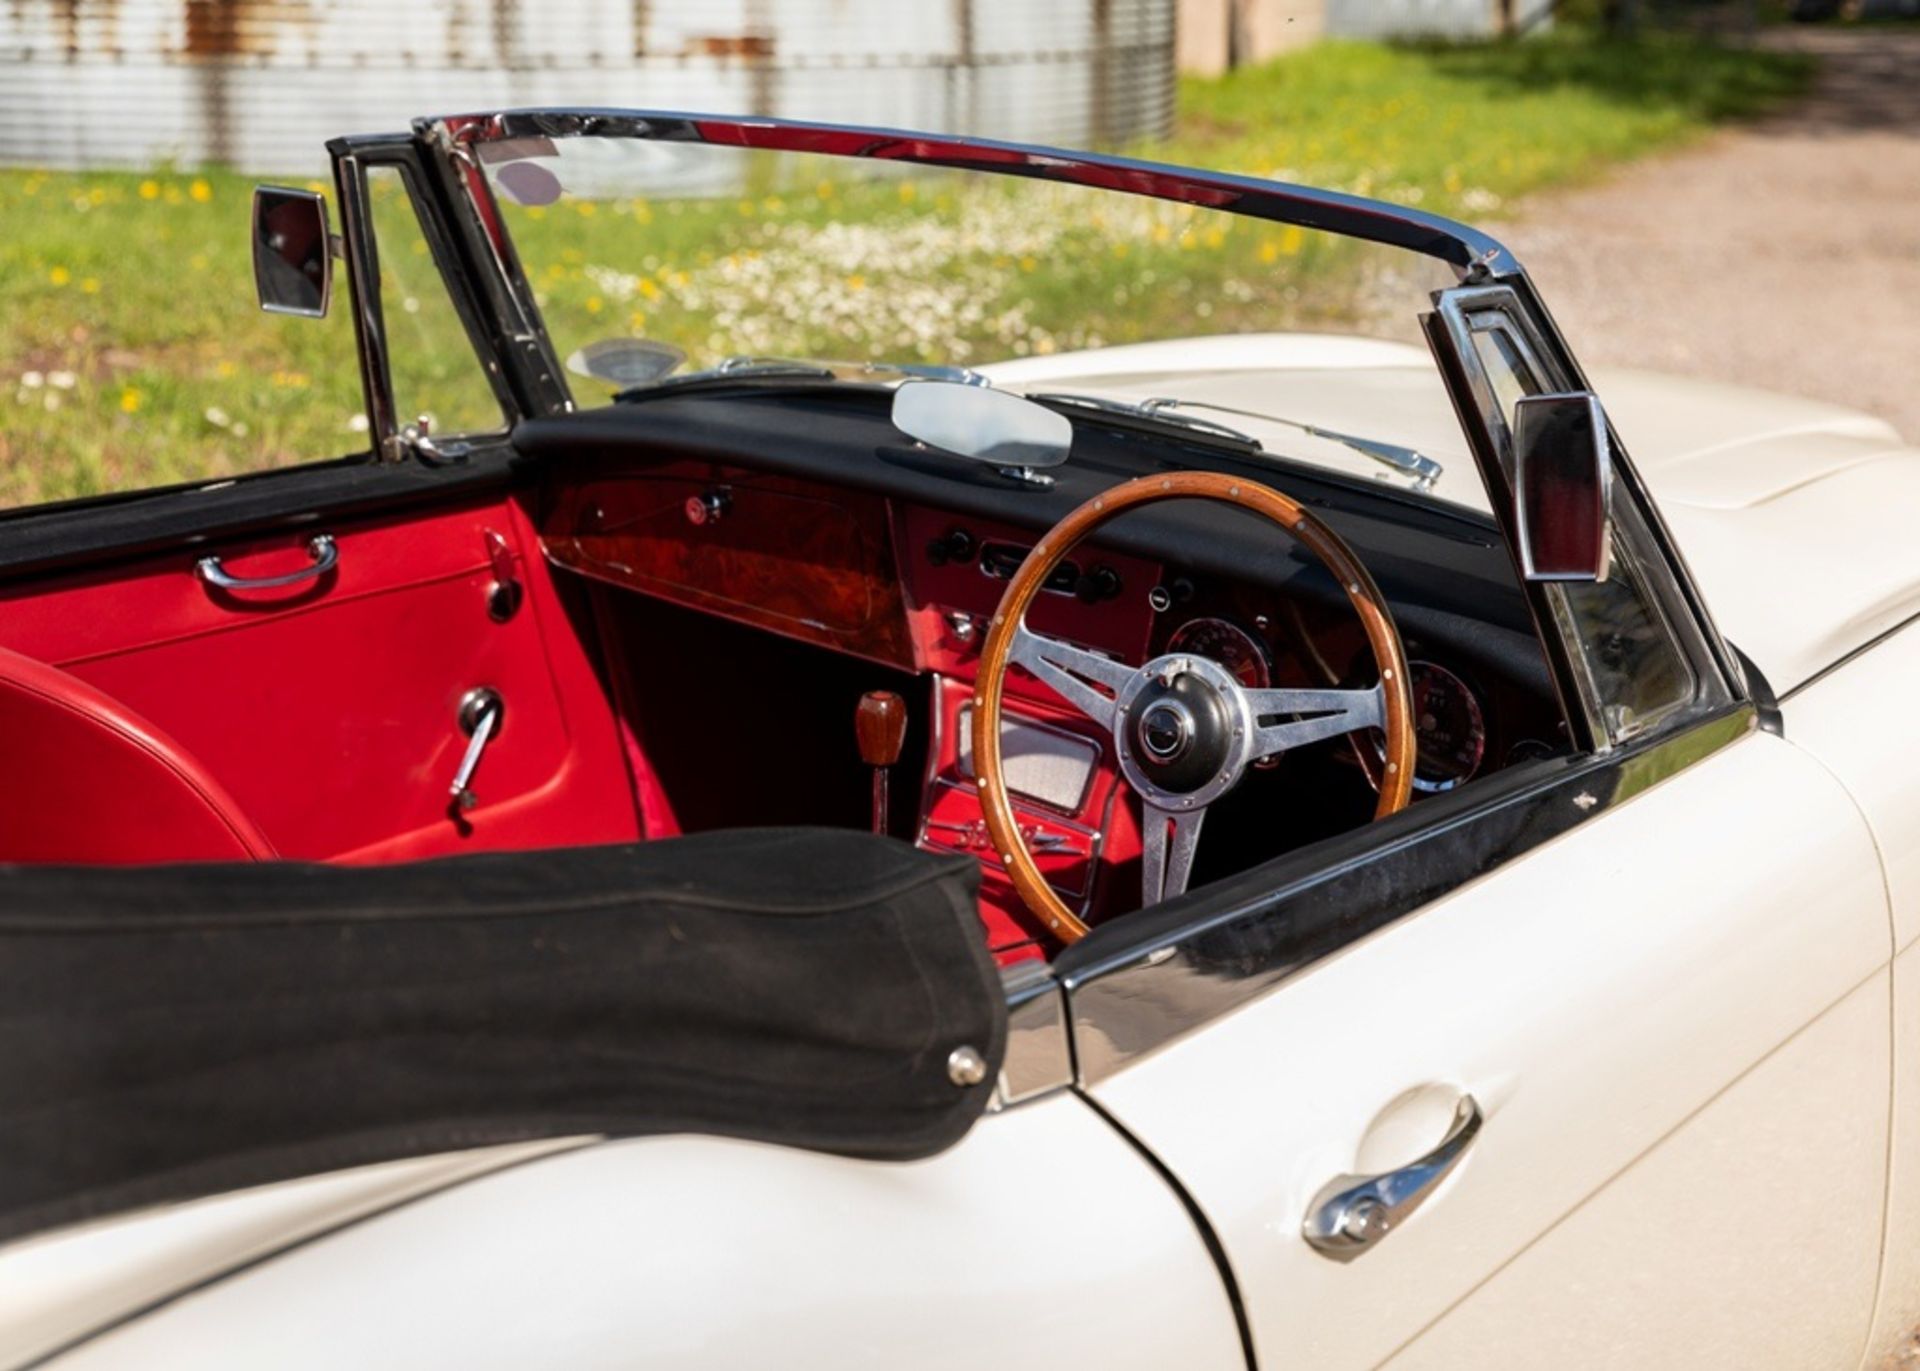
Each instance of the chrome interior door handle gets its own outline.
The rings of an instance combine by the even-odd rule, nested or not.
[[[1342,1175],[1329,1182],[1314,1196],[1303,1224],[1303,1237],[1314,1249],[1336,1260],[1348,1260],[1373,1246],[1425,1200],[1459,1160],[1480,1129],[1484,1114],[1470,1093],[1461,1097],[1447,1134],[1433,1150],[1405,1166],[1373,1176]]]
[[[312,538],[306,547],[313,561],[310,566],[279,575],[253,578],[235,576],[224,570],[220,558],[213,556],[204,557],[196,563],[196,574],[209,585],[228,590],[255,590],[282,587],[321,577],[335,568],[339,559],[337,544],[331,535],[321,534]]]
[[[457,714],[457,723],[470,739],[448,793],[459,810],[472,810],[479,801],[471,788],[471,781],[486,748],[498,732],[503,719],[504,701],[498,692],[490,687],[476,687],[463,695]]]

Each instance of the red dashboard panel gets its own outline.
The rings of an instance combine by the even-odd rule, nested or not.
[[[920,668],[971,680],[980,644],[1006,583],[1005,555],[1026,550],[1041,536],[1037,532],[912,506],[897,512],[896,528],[916,655]],[[1144,559],[1084,550],[1072,559],[1083,576],[1096,576],[1086,595],[1067,589],[1044,591],[1028,617],[1029,628],[1102,649],[1133,661],[1142,661],[1153,619],[1146,597],[1159,580],[1158,567]],[[1014,693],[1053,702],[1058,698],[1018,674],[1009,684]],[[957,556],[957,546],[970,550]]]
[[[1100,918],[1137,904],[1140,837],[1132,800],[1109,760],[1110,744],[1098,727],[1065,707],[1032,701],[1008,708],[1008,720],[1026,729],[1041,729],[1072,741],[1089,757],[1084,785],[1063,805],[1015,793],[1015,810],[1041,872],[1083,917]],[[933,698],[938,723],[931,742],[925,807],[917,841],[930,850],[972,852],[982,863],[981,912],[992,950],[1004,959],[1034,950],[1051,950],[1052,940],[1014,891],[988,841],[970,768],[971,689],[940,677]]]

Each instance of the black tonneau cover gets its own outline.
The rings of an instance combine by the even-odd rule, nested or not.
[[[744,830],[626,846],[480,855],[364,870],[293,863],[6,870],[0,920],[0,1239],[106,1212],[364,1163],[512,1140],[599,1133],[707,1132],[889,1160],[925,1156],[957,1142],[984,1108],[1005,1052],[1006,1006],[975,912],[978,866],[970,857],[934,857],[895,841],[835,830]],[[988,1062],[985,1083],[962,1089],[948,1079],[948,1054],[971,1044]]]

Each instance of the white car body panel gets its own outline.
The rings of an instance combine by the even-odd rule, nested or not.
[[[1840,1368],[1854,1365],[1871,1310],[1877,1264],[1889,1062],[1885,1038],[1887,979],[1883,973],[1867,981],[1735,1083],[1513,1259],[1387,1363],[1395,1371],[1477,1371],[1499,1364],[1610,1371],[1616,1368]]]
[[[1793,738],[1832,769],[1854,795],[1872,827],[1886,873],[1898,951],[1893,970],[1894,1053],[1893,1112],[1897,1122],[1890,1159],[1887,1233],[1880,1299],[1870,1352],[1873,1365],[1910,1361],[1920,1327],[1920,766],[1920,719],[1900,704],[1920,675],[1920,636],[1910,632],[1893,636],[1838,671],[1810,685],[1787,705]]]
[[[582,1143],[578,1138],[481,1148],[374,1165],[123,1215],[0,1247],[0,1368],[24,1366],[117,1321],[137,1316],[181,1291],[215,1279],[303,1242],[454,1185]]]
[[[1233,1314],[1213,1261],[1180,1200],[1148,1163],[1080,1099],[1064,1093],[984,1120],[952,1150],[913,1164],[872,1163],[725,1139],[674,1137],[630,1140],[571,1151],[423,1199],[237,1274],[85,1344],[51,1364],[63,1371],[113,1367],[166,1368],[376,1368],[677,1367],[1057,1370],[1061,1367],[1241,1369],[1246,1365]]]
[[[1664,1300],[1719,1302],[1760,1328],[1773,1325],[1786,1271],[1743,1288],[1710,1262],[1688,1235],[1707,1233],[1709,1252],[1751,1246],[1790,1252],[1825,1297],[1796,1314],[1805,1356],[1764,1364],[1844,1366],[1859,1357],[1878,1263],[1886,1136],[1889,925],[1875,853],[1855,805],[1822,766],[1789,742],[1757,733],[1307,971],[1255,1003],[1096,1084],[1093,1094],[1183,1181],[1218,1233],[1237,1273],[1262,1366],[1376,1366],[1446,1315],[1485,1331],[1478,1290],[1525,1253],[1507,1289],[1558,1292],[1526,1313],[1496,1285],[1484,1289],[1505,1316],[1497,1343],[1479,1345],[1481,1364],[1545,1364],[1529,1354],[1618,1256],[1636,1245],[1663,1266]],[[1332,1177],[1402,1166],[1438,1142],[1458,1091],[1472,1092],[1487,1113],[1480,1135],[1430,1201],[1373,1249],[1344,1264],[1312,1251],[1299,1232],[1311,1198]],[[1605,1365],[1714,1365],[1706,1320],[1680,1345],[1672,1317],[1615,1325]],[[1638,1164],[1622,1192],[1692,1196],[1664,1213],[1599,1197],[1607,1185]],[[1811,1103],[1801,1091],[1811,1050],[1834,1076]],[[1774,1194],[1806,1190],[1832,1207],[1772,1204]],[[1743,1135],[1753,1117],[1770,1119],[1764,1138]]]

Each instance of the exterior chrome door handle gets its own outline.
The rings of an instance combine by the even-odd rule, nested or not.
[[[204,557],[196,563],[196,573],[209,585],[228,590],[255,590],[282,587],[321,577],[335,568],[339,559],[338,549],[332,535],[322,534],[312,538],[306,547],[313,562],[310,566],[279,575],[253,578],[235,576],[224,570],[220,558],[213,556]]]
[[[1470,1093],[1461,1097],[1447,1134],[1433,1150],[1405,1166],[1373,1176],[1341,1175],[1322,1187],[1309,1206],[1302,1234],[1312,1248],[1336,1260],[1346,1261],[1373,1246],[1425,1200],[1452,1169],[1480,1130],[1484,1114]]]

